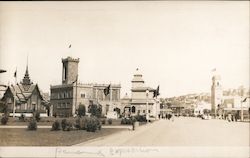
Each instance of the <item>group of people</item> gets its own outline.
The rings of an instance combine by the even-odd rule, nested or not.
[[[229,122],[231,122],[236,121],[240,118],[238,114],[230,114],[230,112],[227,116],[228,123]]]
[[[161,114],[163,115],[159,114],[158,117],[160,120],[161,118],[164,119],[170,120],[174,121],[174,114],[172,113],[166,113],[165,115]]]

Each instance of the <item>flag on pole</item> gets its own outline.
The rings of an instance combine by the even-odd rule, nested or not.
[[[17,68],[16,71],[14,72],[14,76],[16,79],[17,75]]]
[[[216,68],[212,69],[212,72],[215,72],[216,70]]]
[[[156,96],[160,95],[159,90],[159,84],[156,90],[154,90],[154,97],[158,97]]]
[[[110,85],[111,87],[110,83],[104,90],[105,97],[106,96],[110,93]]]
[[[241,102],[246,102],[247,98],[246,96],[246,98]]]
[[[75,81],[73,81],[73,84],[77,82],[78,80],[78,76],[77,74]]]

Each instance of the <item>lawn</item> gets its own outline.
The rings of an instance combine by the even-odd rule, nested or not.
[[[89,140],[105,136],[124,130],[125,129],[101,129],[100,131],[92,132],[88,132],[84,130],[62,131],[50,131],[50,129],[39,129],[36,131],[29,131],[26,129],[0,129],[0,146],[68,146],[80,143]]]
[[[48,117],[46,118],[40,118],[42,119],[38,122],[36,123],[40,126],[44,126],[43,125],[47,126],[51,126],[55,120],[58,120],[60,122],[64,119],[70,120],[71,122],[75,122],[75,119],[77,118],[71,118],[73,117],[67,118],[60,118]],[[31,118],[27,118],[27,120],[25,122],[21,121],[17,118],[14,119],[14,118],[9,117],[9,122],[8,120],[7,126],[16,125],[16,126],[23,125],[21,126],[26,125],[24,126],[28,125],[29,119]],[[106,117],[106,121],[105,124],[101,124],[104,126],[108,125],[109,126],[117,126],[121,125],[121,119],[112,119],[112,124],[110,124],[109,125],[108,120]],[[105,119],[103,118],[99,119],[101,120]]]

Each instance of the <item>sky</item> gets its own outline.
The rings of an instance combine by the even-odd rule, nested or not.
[[[121,83],[121,98],[126,93],[130,94],[131,82],[137,67],[142,74],[146,85],[155,88],[160,84],[160,97],[172,97],[191,93],[210,92],[211,86],[212,69],[216,68],[216,73],[220,75],[222,79],[221,83],[224,89],[231,88],[237,88],[242,85],[249,88],[249,2],[245,1],[238,2],[234,1],[191,1],[187,2],[181,1],[176,2],[172,1],[140,1],[134,2],[130,1],[82,2],[0,2],[0,69],[4,69],[8,72],[0,74],[0,83],[5,84],[15,83],[14,73],[17,68],[17,80],[21,81],[24,75],[28,58],[29,73],[32,81],[38,84],[42,91],[50,92],[50,85],[61,84],[62,76],[62,66],[61,59],[70,56],[74,58],[80,58],[79,69],[79,79],[81,83]]]

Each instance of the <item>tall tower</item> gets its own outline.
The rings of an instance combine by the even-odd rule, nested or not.
[[[76,81],[78,73],[78,68],[79,58],[75,59],[71,58],[72,57],[68,57],[64,59],[62,59],[63,66],[62,69],[62,84],[71,84],[75,81]]]
[[[212,78],[211,94],[211,102],[212,108],[211,106],[212,112],[213,114],[217,114],[217,109],[222,105],[223,93],[223,92],[221,84],[221,77],[218,75],[214,75]]]

